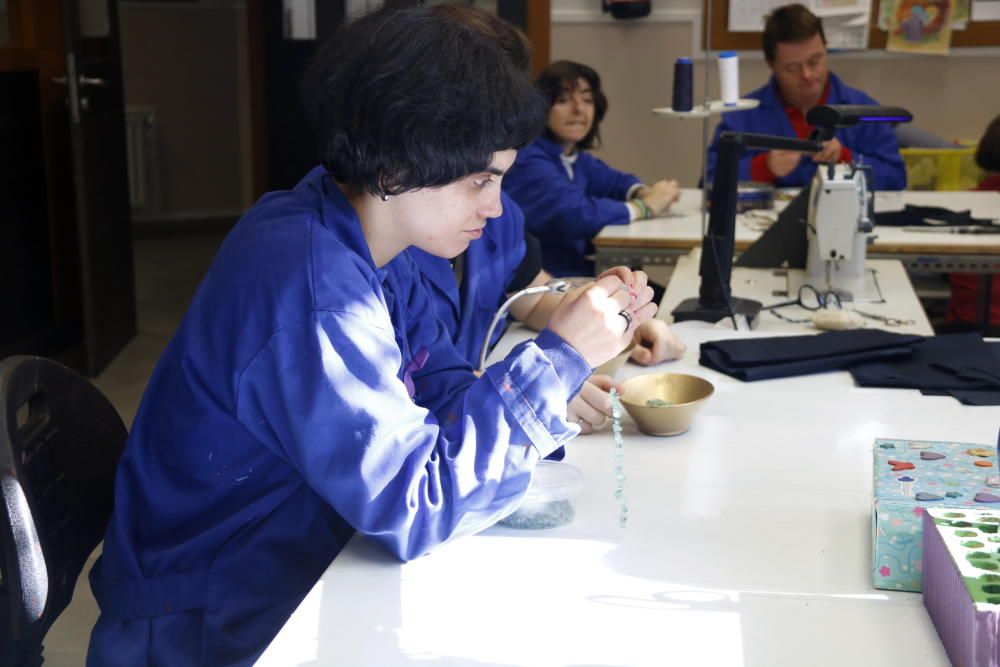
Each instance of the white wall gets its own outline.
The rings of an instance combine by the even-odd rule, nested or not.
[[[159,137],[160,188],[161,219],[195,219],[241,215],[251,199],[249,140],[249,95],[247,57],[247,19],[244,0],[201,0],[197,2],[140,2],[119,4],[124,86],[127,105],[151,105],[156,108]]]

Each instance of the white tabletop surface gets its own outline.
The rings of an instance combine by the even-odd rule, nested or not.
[[[700,190],[687,188],[682,191],[681,199],[674,204],[666,217],[642,221],[626,225],[610,225],[603,228],[594,241],[596,247],[642,246],[647,247],[692,247],[700,244],[703,236],[701,206],[702,194]],[[1000,191],[965,191],[947,192],[903,191],[899,192],[880,192],[876,194],[875,212],[901,210],[905,204],[942,207],[954,210],[970,210],[973,216],[1000,220]],[[929,246],[952,252],[975,252],[980,246],[1000,246],[1000,235],[978,235],[942,233],[908,232],[898,227],[879,226],[874,230],[875,240],[868,253],[889,252],[906,252],[908,248],[916,252],[926,252]],[[735,233],[736,246],[742,248],[757,239],[761,233],[744,215],[738,215]],[[778,202],[775,208],[782,209],[786,202]]]
[[[698,344],[709,339],[767,336],[767,331],[737,332],[712,329],[701,323],[682,323],[673,328],[689,346],[684,357],[651,370],[690,373],[709,379],[716,388],[687,433],[665,439],[641,435],[627,416],[623,419],[629,526],[620,529],[614,490],[614,445],[609,427],[571,442],[566,461],[584,471],[585,483],[573,523],[560,528],[535,531],[496,527],[456,541],[410,563],[399,563],[369,539],[355,536],[321,578],[259,661],[258,666],[394,666],[415,665],[497,667],[644,666],[780,667],[869,665],[919,667],[949,664],[919,595],[871,588],[872,444],[877,437],[960,441],[990,445],[996,441],[1000,407],[967,407],[948,397],[925,397],[915,391],[857,388],[845,371],[746,384],[697,365]],[[501,354],[528,334],[516,326],[504,337],[494,354]],[[619,380],[648,370],[629,363],[619,373]]]
[[[915,294],[904,268],[898,260],[868,260],[865,267],[874,272],[884,303],[861,302],[845,306],[867,313],[904,320],[911,320],[912,324],[888,326],[877,320],[864,318],[864,326],[868,328],[880,328],[900,333],[924,335],[933,335],[933,330],[924,310]],[[789,280],[782,272],[772,269],[756,269],[733,267],[730,283],[733,296],[757,300],[765,306],[786,301],[789,297],[775,295],[775,291],[788,289]],[[679,258],[656,316],[668,322],[673,322],[671,312],[682,300],[697,296],[700,283],[699,270],[701,248],[696,248],[686,256]],[[756,329],[767,332],[807,333],[819,331],[810,325],[791,323],[776,316],[771,311],[761,311]],[[789,319],[806,319],[812,313],[796,306],[780,307],[780,313]],[[783,270],[788,273],[803,275],[801,270]]]

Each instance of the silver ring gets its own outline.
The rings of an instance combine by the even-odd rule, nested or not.
[[[584,421],[585,421],[583,417],[579,417],[576,421],[577,424],[581,426],[583,425]]]
[[[623,309],[618,314],[625,319],[626,323],[626,331],[630,328],[633,321],[632,316],[627,310]]]

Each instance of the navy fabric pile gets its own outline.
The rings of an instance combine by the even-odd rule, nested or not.
[[[922,336],[900,334],[874,329],[864,329],[849,331],[836,331],[796,336],[715,341],[702,344],[700,350],[700,364],[744,381],[752,381],[801,375],[844,369],[862,362],[878,360],[884,361],[910,356],[913,344],[923,340]]]
[[[949,226],[992,225],[992,220],[972,217],[970,210],[960,211],[955,211],[945,208],[930,206],[917,206],[908,204],[901,210],[875,213],[875,226]],[[932,225],[925,222],[926,219],[936,220],[936,225]]]
[[[928,395],[949,395],[967,405],[1000,405],[1000,344],[984,342],[978,333],[949,334],[927,338],[878,330],[859,330],[826,332],[814,335],[716,341],[701,344],[700,364],[744,381],[753,381],[803,375],[835,370],[849,370],[859,386],[917,389]]]
[[[850,367],[850,372],[859,386],[878,387],[916,388],[926,395],[950,395],[966,405],[1000,405],[1000,343],[986,343],[977,332],[933,336],[913,345],[913,353],[908,357],[889,362],[875,361]]]

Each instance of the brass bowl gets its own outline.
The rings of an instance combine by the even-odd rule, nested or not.
[[[607,375],[613,378],[618,371],[622,368],[629,358],[632,351],[636,346],[634,339],[624,350],[614,357],[594,369],[593,374]]]
[[[688,430],[696,413],[714,391],[713,385],[705,379],[691,375],[675,373],[651,373],[633,377],[620,383],[623,390],[621,403],[640,431],[649,435],[664,436],[676,435]],[[650,401],[666,403],[664,405],[649,405]]]

